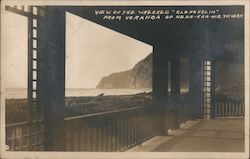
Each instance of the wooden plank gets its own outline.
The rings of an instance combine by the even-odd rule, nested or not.
[[[8,11],[12,12],[13,13],[27,17],[36,19],[40,18],[44,18],[46,16],[45,12],[46,13],[44,9],[40,9],[40,7],[37,7],[38,11],[38,14],[36,15],[32,14],[32,12],[28,10],[28,11],[27,13],[24,9],[24,6],[21,6],[21,9],[16,8],[18,7],[5,6],[5,10]],[[35,6],[28,6],[28,8],[33,7]]]
[[[24,16],[28,17],[31,16],[31,13],[23,11],[24,10],[20,10],[14,7],[6,6],[5,5],[5,10],[18,14]]]

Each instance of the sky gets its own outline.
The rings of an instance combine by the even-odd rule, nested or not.
[[[2,30],[1,35],[2,35],[1,39],[2,41],[1,48],[2,58],[3,66],[2,64],[3,69],[5,85],[8,88],[26,88],[27,86],[27,55],[28,47],[27,49],[28,40],[27,36],[28,32],[27,27],[27,18],[24,17],[16,14],[5,11],[3,11],[2,22]]]
[[[70,13],[66,13],[66,88],[95,88],[101,78],[115,72],[118,72],[130,69],[138,62],[143,59],[152,52],[152,46],[139,41],[125,35],[119,33]],[[25,17],[8,12],[4,12],[2,30],[3,41],[2,44],[2,50],[4,62],[4,76],[6,88],[27,88],[27,20]]]

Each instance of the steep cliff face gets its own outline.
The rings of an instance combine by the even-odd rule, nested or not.
[[[103,77],[97,86],[97,88],[101,89],[114,88],[125,88],[129,89],[144,88],[152,88],[152,54],[149,54],[147,57],[138,63],[130,70],[122,72],[114,73],[110,74],[109,76]],[[243,64],[236,63],[222,62],[216,62],[216,92],[219,94],[224,94],[232,96],[244,96],[244,68]],[[188,60],[181,60],[181,89],[188,89]]]
[[[103,89],[112,88],[126,88],[130,89],[139,88],[151,88],[152,86],[152,54],[149,54],[147,57],[138,63],[130,70],[122,72],[117,73],[113,73],[105,77],[103,77],[96,87],[97,88]]]

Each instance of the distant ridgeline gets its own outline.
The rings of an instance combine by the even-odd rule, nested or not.
[[[121,72],[113,73],[107,76],[103,77],[96,87],[96,88],[101,89],[122,89],[120,88],[127,89],[148,88],[152,88],[152,53],[147,56],[147,57],[136,64],[132,69],[125,71]],[[216,62],[216,70],[217,74],[216,79],[216,90],[217,94],[221,94],[221,95],[225,94],[231,96],[243,97],[244,93],[244,68],[243,64],[236,63],[222,62]],[[188,72],[187,67],[181,67],[182,69],[180,77],[188,77],[187,72]],[[181,80],[181,89],[184,89],[188,87],[188,78],[184,78],[187,80]],[[182,60],[181,64],[188,65],[186,60]]]

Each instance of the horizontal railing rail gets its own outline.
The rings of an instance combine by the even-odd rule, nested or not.
[[[221,99],[216,99],[215,102],[215,116],[217,117],[221,117],[238,116],[244,116],[244,102],[239,100],[235,100],[223,98]]]
[[[139,107],[135,107],[123,109],[112,111],[108,111],[95,113],[83,115],[68,117],[64,118],[65,121],[72,120],[74,120],[82,118],[95,117],[99,116],[108,115],[115,113],[119,113],[131,111],[140,109],[145,108],[147,107],[145,106],[141,106]]]

